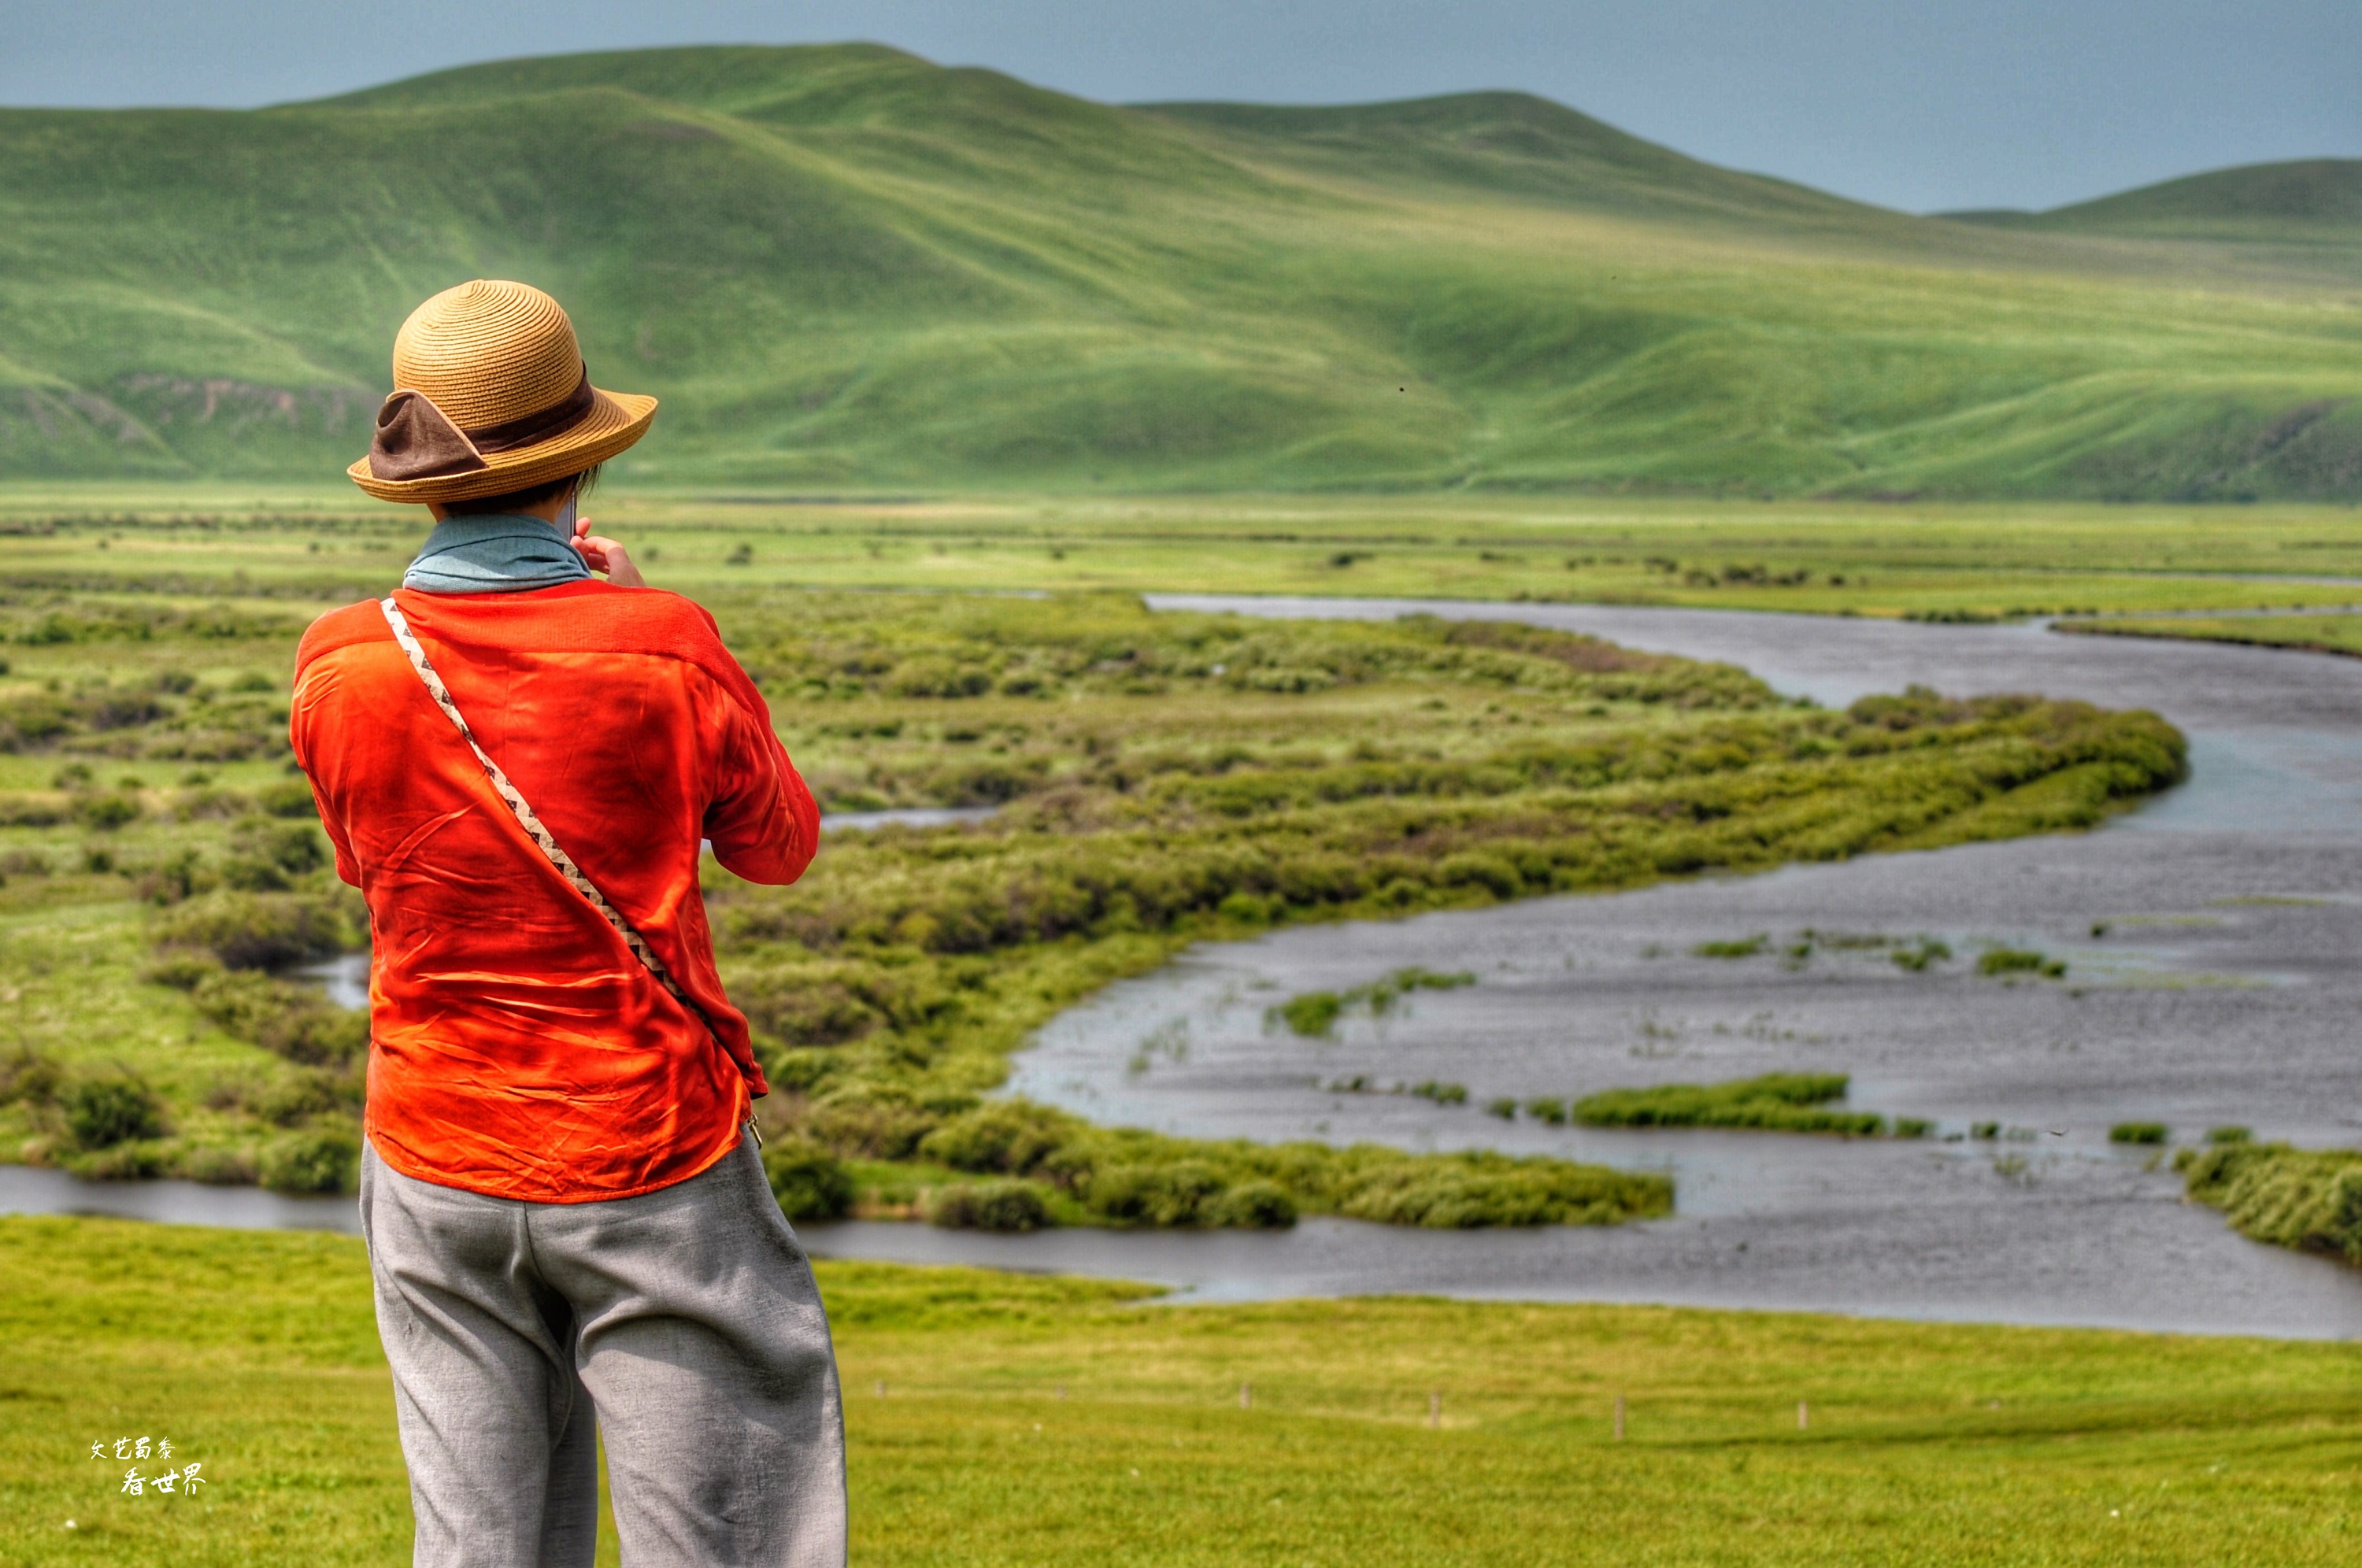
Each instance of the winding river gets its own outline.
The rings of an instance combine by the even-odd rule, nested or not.
[[[2112,1122],[2163,1121],[2181,1142],[2226,1123],[2309,1144],[2353,1144],[2362,1125],[2362,662],[2226,646],[2061,636],[2036,625],[1937,626],[1867,620],[1608,607],[1156,596],[1157,606],[1280,616],[1379,617],[1412,613],[1526,621],[1749,668],[1782,690],[1834,705],[1917,681],[1953,694],[2023,690],[2158,710],[2191,736],[2192,780],[2100,831],[1372,923],[1304,928],[1196,949],[1153,976],[1118,985],[1054,1021],[1018,1063],[1012,1089],[1103,1120],[1191,1134],[1541,1152],[1674,1173],[1681,1211],[1670,1220],[1612,1229],[1428,1232],[1324,1220],[1275,1234],[1054,1231],[1011,1238],[862,1222],[805,1228],[814,1253],[1115,1275],[1175,1285],[1188,1300],[1378,1292],[1634,1301],[2311,1337],[2362,1335],[2362,1274],[2240,1239],[2143,1150],[2108,1143]],[[1853,1105],[1938,1122],[1929,1140],[1851,1142],[1772,1134],[1584,1131],[1487,1116],[1485,1102],[1788,1069],[1850,1073]],[[225,1223],[348,1223],[350,1208],[160,1184],[94,1189],[49,1173],[0,1169],[0,1209],[94,1209]],[[1265,1031],[1264,1009],[1298,990],[1349,988],[1408,965],[1476,972],[1475,987],[1419,995],[1385,1019],[1350,1018],[1329,1043]],[[1965,960],[1907,974],[1877,947],[1822,944],[1802,963],[1780,955],[1805,931],[2034,947],[2069,963],[2064,981],[1981,979]],[[1468,1106],[1326,1088],[1352,1078],[1464,1083]],[[1775,944],[1754,959],[1697,958],[1697,944],[1765,933]]]
[[[2353,1143],[2362,1124],[2362,662],[2223,646],[2062,636],[2035,625],[1939,626],[1868,620],[1600,607],[1158,597],[1158,606],[1286,616],[1485,615],[1593,633],[1635,647],[1729,661],[1830,706],[1917,681],[1954,694],[2025,690],[2162,712],[2192,737],[2192,780],[2100,831],[1372,923],[1304,928],[1194,950],[1155,975],[1119,985],[1055,1021],[1019,1062],[1013,1089],[1103,1120],[1192,1134],[1542,1151],[1675,1174],[1681,1211],[1672,1220],[1616,1229],[1438,1233],[1321,1220],[1271,1237],[1056,1232],[1007,1239],[867,1224],[817,1229],[822,1251],[1120,1274],[1171,1282],[1203,1298],[1397,1291],[1832,1310],[1893,1316],[2312,1336],[2362,1334],[2362,1274],[2240,1239],[2143,1150],[2108,1143],[2114,1121],[2164,1121],[2185,1141],[2220,1124],[2309,1143]],[[1771,1134],[1573,1130],[1486,1116],[1485,1102],[1786,1069],[1849,1072],[1856,1106],[1938,1121],[1931,1140],[1850,1142]],[[1959,961],[1910,975],[1877,948],[1821,948],[1805,963],[1693,957],[1696,944],[1768,933],[1785,946],[1805,930],[2035,947],[2070,963],[2067,980],[2003,983]],[[1407,965],[1477,972],[1476,987],[1418,996],[1386,1020],[1349,1020],[1330,1043],[1265,1031],[1269,1003],[1307,988],[1343,988]],[[1464,1083],[1468,1107],[1323,1088],[1350,1077]]]

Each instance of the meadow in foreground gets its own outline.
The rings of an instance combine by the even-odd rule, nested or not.
[[[709,867],[706,892],[724,974],[779,1092],[764,1103],[776,1183],[792,1212],[887,1211],[1010,1230],[1052,1223],[1280,1225],[1305,1210],[1420,1225],[1611,1221],[1665,1210],[1666,1180],[1547,1159],[1188,1141],[1099,1128],[1039,1107],[984,1101],[1032,1028],[1111,978],[1149,968],[1190,941],[1297,921],[1390,915],[1557,892],[1607,890],[1674,876],[2083,827],[2180,777],[2181,737],[2156,718],[2014,697],[1955,703],[1921,691],[1827,712],[1786,703],[1739,669],[1628,651],[1590,638],[1492,623],[1281,623],[1146,612],[1135,600],[771,592],[706,595],[826,808],[992,805],[999,816],[955,829],[840,834],[794,889],[753,889]],[[265,602],[34,591],[0,613],[20,662],[0,694],[8,753],[0,801],[18,933],[0,953],[20,1027],[0,1075],[0,1144],[96,1176],[172,1175],[333,1191],[350,1181],[365,1025],[285,975],[360,942],[355,899],[334,882],[299,779],[286,769],[278,700],[301,610]]]
[[[822,1263],[847,1397],[855,1553],[871,1563],[1603,1563],[1896,1564],[2346,1563],[2361,1530],[2362,1413],[2350,1346],[1630,1308],[1378,1300],[1175,1308],[1123,1284]],[[408,1497],[360,1242],[346,1237],[217,1231],[97,1220],[0,1219],[0,1333],[11,1349],[0,1399],[0,1562],[173,1568],[300,1560],[326,1568],[408,1561]],[[214,1479],[197,1496],[121,1494],[123,1471],[167,1466],[89,1459],[92,1442],[161,1433]]]

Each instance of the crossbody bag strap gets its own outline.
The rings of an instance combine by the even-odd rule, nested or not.
[[[450,721],[494,790],[535,845],[574,889],[613,928],[653,978],[710,1032],[719,1036],[702,1008],[687,993],[632,923],[592,882],[557,842],[508,776],[482,748],[394,600],[390,594],[378,604],[395,639],[437,709]]]

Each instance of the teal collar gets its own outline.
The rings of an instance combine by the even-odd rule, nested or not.
[[[522,591],[590,579],[593,574],[558,525],[536,517],[508,514],[455,515],[437,524],[404,575],[402,586],[419,591],[447,594]]]

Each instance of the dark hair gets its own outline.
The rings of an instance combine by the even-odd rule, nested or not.
[[[450,515],[484,515],[519,513],[564,494],[569,487],[576,487],[578,497],[588,493],[598,482],[604,464],[594,464],[581,472],[524,490],[496,495],[470,498],[444,503],[444,511]]]

